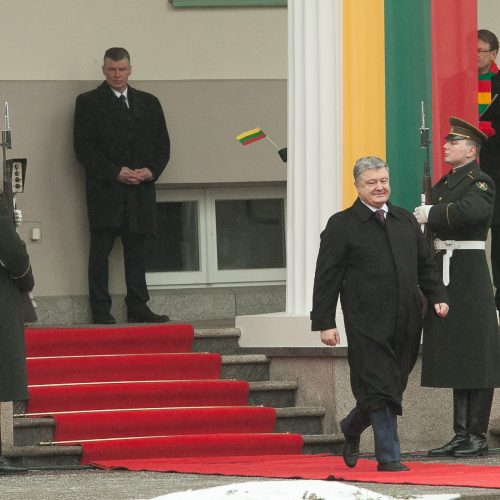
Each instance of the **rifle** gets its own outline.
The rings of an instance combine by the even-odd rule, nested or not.
[[[421,205],[432,205],[432,183],[430,163],[430,146],[431,142],[429,138],[429,129],[426,125],[425,120],[425,113],[424,102],[421,100],[421,111],[422,123],[420,129],[420,134],[421,148],[426,150],[426,156],[424,162],[423,178],[421,198]],[[429,244],[432,254],[434,254],[434,249],[433,236],[427,224],[422,224],[422,230]]]
[[[9,210],[12,216],[13,223],[15,226],[16,193],[23,192],[26,167],[27,163],[27,159],[15,159],[7,160],[7,155],[6,150],[12,148],[11,141],[11,132],[10,128],[8,102],[5,102],[5,129],[1,131],[1,136],[2,140],[1,144],[3,156],[3,189]],[[36,309],[36,303],[31,292],[20,292],[23,310],[24,322],[29,323],[37,321]]]

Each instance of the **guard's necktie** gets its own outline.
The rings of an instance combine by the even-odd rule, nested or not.
[[[383,209],[379,209],[375,210],[375,216],[380,224],[383,226],[386,224],[385,213]]]
[[[129,108],[126,97],[122,94],[123,95],[120,95],[119,99],[121,107],[128,110]]]

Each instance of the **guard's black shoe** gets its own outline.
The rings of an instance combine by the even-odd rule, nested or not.
[[[345,438],[343,449],[343,458],[344,462],[347,466],[352,468],[356,465],[359,455],[359,450],[360,438],[354,438],[344,434]]]
[[[93,323],[96,324],[115,324],[116,322],[115,318],[108,312],[103,312],[101,313],[97,313],[93,314]]]
[[[488,445],[486,437],[484,436],[469,435],[468,439],[459,447],[454,450],[453,455],[455,457],[461,458],[482,456],[488,454]]]
[[[153,313],[146,304],[141,306],[129,308],[127,314],[127,321],[130,323],[162,323],[170,321],[169,317],[166,315],[161,315]]]
[[[455,435],[450,441],[441,447],[433,449],[428,452],[428,456],[433,457],[454,456],[454,451],[463,445],[468,439],[468,435]]]
[[[377,468],[378,471],[393,472],[398,472],[407,471],[411,470],[405,465],[400,462],[396,461],[391,461],[393,462],[384,462],[378,463]]]
[[[0,456],[0,474],[13,474],[24,473],[28,472],[28,469],[24,467],[20,467],[11,465],[4,457]]]

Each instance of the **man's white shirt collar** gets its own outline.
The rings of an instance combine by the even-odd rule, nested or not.
[[[128,86],[127,86],[123,93],[121,93],[118,91],[112,88],[111,89],[117,98],[120,98],[122,94],[123,96],[124,95],[126,100],[128,101]]]
[[[360,200],[363,204],[369,208],[372,212],[374,212],[379,209],[374,207],[366,203],[362,200]],[[385,211],[385,216],[388,212],[388,206],[385,202],[384,205],[380,208]]]

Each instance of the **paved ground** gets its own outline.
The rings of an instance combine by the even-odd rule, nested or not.
[[[32,470],[27,474],[0,477],[0,500],[65,500],[69,499],[80,500],[130,500],[149,499],[172,492],[206,488],[233,483],[267,479],[208,475],[118,471],[104,471],[87,468],[77,469],[46,469]],[[485,500],[500,499],[500,490],[446,487],[428,487],[407,485],[355,483],[350,483],[382,494],[404,496],[409,499],[414,494],[460,493],[464,499]],[[492,453],[487,458],[471,459],[462,463],[482,465],[500,465],[500,451]]]

